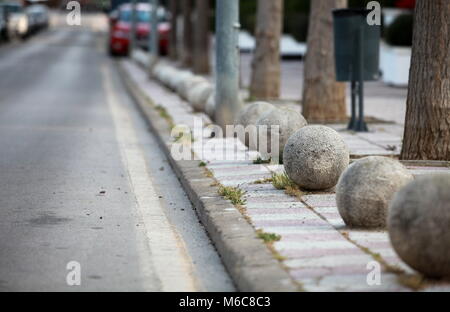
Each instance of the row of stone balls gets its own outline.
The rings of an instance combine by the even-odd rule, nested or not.
[[[154,77],[168,88],[175,92],[183,99],[189,102],[194,110],[200,112],[204,112],[212,118],[214,114],[215,104],[214,96],[215,97],[213,85],[208,80],[201,76],[195,75],[189,71],[178,69],[172,66],[162,63],[158,63],[153,70]]]
[[[417,179],[398,161],[387,157],[367,157],[356,161],[349,166],[350,158],[349,151],[342,137],[333,129],[323,126],[308,126],[306,120],[297,112],[287,109],[280,109],[268,103],[258,102],[244,106],[235,123],[246,127],[253,124],[257,127],[262,125],[271,126],[279,126],[280,136],[279,147],[286,173],[298,186],[305,190],[318,191],[331,189],[336,186],[336,199],[339,212],[345,223],[351,228],[376,229],[388,229],[392,245],[402,260],[418,271],[430,277],[450,277],[450,174],[440,174],[421,177]],[[246,146],[256,145],[246,139]]]

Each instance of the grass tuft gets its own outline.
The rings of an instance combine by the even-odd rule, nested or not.
[[[258,238],[262,239],[265,243],[271,243],[276,242],[281,240],[281,236],[273,233],[267,233],[262,231],[264,230],[257,230],[257,234]]]
[[[199,167],[206,167],[207,166],[206,162],[202,161],[199,163]]]
[[[163,106],[159,105],[155,106],[155,108],[158,112],[160,116],[168,122],[171,128],[175,127],[174,126],[174,123],[172,118],[165,108]]]
[[[271,163],[271,159],[265,160],[260,157],[257,158],[257,159],[253,161],[253,164],[269,164]]]
[[[267,184],[272,183],[273,179],[271,178],[267,178],[265,179],[261,179],[253,182],[253,184]]]
[[[286,173],[287,172],[282,172],[284,173],[277,174],[273,174],[272,177],[272,184],[276,189],[281,190],[285,190],[290,187],[291,188],[295,188],[297,187],[295,183],[290,179]]]
[[[232,187],[220,186],[218,191],[219,195],[220,195],[226,198],[224,199],[230,200],[233,204],[234,205],[245,205],[245,199],[243,199],[243,197],[245,193],[244,191],[238,188]]]

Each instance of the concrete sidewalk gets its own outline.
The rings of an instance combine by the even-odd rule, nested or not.
[[[258,153],[248,151],[238,140],[231,138],[226,139],[218,138],[211,139],[206,130],[199,136],[194,136],[192,151],[197,155],[202,155],[201,159],[218,184],[233,187],[244,192],[244,205],[236,207],[257,233],[273,233],[281,238],[269,246],[273,256],[299,288],[308,291],[407,291],[411,290],[450,291],[450,285],[421,280],[416,273],[399,259],[392,248],[386,231],[369,231],[353,230],[346,227],[337,210],[334,193],[306,193],[289,195],[283,190],[277,190],[270,182],[273,173],[284,172],[283,166],[274,166],[254,163]],[[170,117],[172,125],[186,125],[193,129],[194,125],[194,117],[200,117],[207,124],[212,123],[205,114],[194,113],[188,103],[155,81],[149,81],[146,72],[130,61],[126,60],[120,63],[138,88]],[[399,153],[401,146],[402,126],[394,124],[371,124],[371,133],[358,134],[346,131],[344,125],[330,125],[339,131],[349,147],[353,159],[371,155],[379,155],[395,157]],[[225,153],[224,140],[233,141],[232,148],[246,160],[217,160],[217,154]],[[450,172],[450,167],[434,167],[408,166],[414,175],[436,172]],[[382,269],[380,285],[370,285],[367,281],[368,275],[378,263]],[[204,153],[206,144],[216,146],[216,153]],[[221,235],[230,235],[224,231]]]

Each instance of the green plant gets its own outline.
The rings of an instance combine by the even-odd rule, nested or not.
[[[387,43],[393,46],[408,47],[412,46],[413,34],[413,14],[402,14],[397,17],[390,26],[386,28],[385,33],[385,39]]]
[[[270,164],[271,160],[272,159],[265,160],[260,157],[257,158],[257,159],[253,161],[253,164]]]
[[[172,118],[165,108],[163,106],[159,105],[155,106],[155,108],[158,112],[160,116],[168,122],[171,128],[175,127],[174,126],[174,123]]]
[[[199,167],[205,167],[208,165],[203,161],[202,160],[199,164]]]
[[[284,171],[283,173],[275,174],[272,175],[272,185],[277,189],[281,190],[285,190],[289,187],[293,188],[297,186],[296,185],[295,182],[292,181]]]
[[[218,191],[219,195],[223,196],[226,199],[231,201],[233,205],[245,205],[245,199],[242,198],[245,194],[245,192],[244,191],[238,188],[232,187],[220,186]]]
[[[262,239],[265,243],[271,243],[282,240],[281,239],[281,236],[273,233],[267,233],[262,230],[257,230],[257,234],[258,238]]]
[[[266,179],[261,179],[254,182],[253,184],[267,184],[272,183],[273,179],[271,178],[264,178]]]

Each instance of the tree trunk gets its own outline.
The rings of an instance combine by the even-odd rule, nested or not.
[[[401,158],[405,160],[445,160],[450,161],[450,24],[449,20],[450,12],[450,0],[419,0],[416,5],[414,27],[412,55],[405,125],[405,130]]]
[[[283,0],[258,0],[257,13],[257,22],[255,34],[256,44],[252,64],[252,72],[250,88],[250,97],[258,99],[276,99],[280,97],[280,37],[282,32],[283,16]]]
[[[307,43],[308,49],[305,62],[304,75],[304,79],[303,100],[302,104],[304,117],[311,122],[334,122],[346,120],[346,104],[345,100],[346,84],[336,82],[333,33],[332,10],[336,8],[343,8],[347,6],[347,0],[315,0],[311,2],[311,9]]]
[[[170,22],[171,26],[170,38],[169,39],[169,56],[172,60],[176,60],[178,56],[177,53],[177,44],[178,40],[177,35],[177,31],[178,5],[177,0],[170,0],[169,5],[169,9],[171,14],[171,18]]]
[[[195,58],[193,59],[194,67],[194,72],[198,74],[209,74],[210,70],[210,45],[209,38],[210,34],[209,30],[210,26],[210,19],[209,21],[210,11],[209,13],[210,5],[209,0],[196,0],[196,18],[195,23],[194,44],[194,48]]]
[[[183,55],[182,62],[184,66],[188,67],[192,66],[193,42],[193,38],[192,16],[192,10],[193,0],[181,0],[182,5],[183,15]]]

